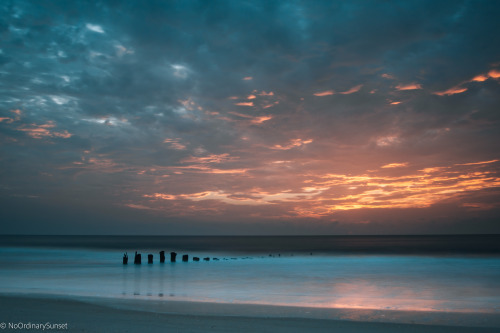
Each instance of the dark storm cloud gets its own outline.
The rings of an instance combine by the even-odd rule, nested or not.
[[[0,6],[0,74],[1,196],[18,200],[29,197],[27,205],[41,197],[48,206],[66,205],[80,211],[100,201],[108,204],[98,219],[108,219],[115,226],[129,209],[150,221],[179,217],[191,221],[241,220],[268,221],[273,233],[282,219],[316,216],[330,227],[339,218],[322,206],[335,206],[333,189],[312,188],[321,182],[310,175],[362,175],[392,163],[408,163],[403,172],[415,178],[419,169],[499,159],[495,143],[500,141],[498,127],[500,48],[498,41],[500,5],[492,1],[390,1],[386,2],[288,1],[69,1],[5,1]],[[485,188],[498,186],[484,176]],[[301,203],[301,199],[318,200],[318,204]],[[490,163],[490,172],[497,171],[498,164]],[[19,232],[13,226],[5,226],[5,231]],[[401,225],[401,232],[416,230]],[[456,185],[466,192],[466,185]]]

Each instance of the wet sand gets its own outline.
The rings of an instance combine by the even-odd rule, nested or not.
[[[445,313],[417,314],[409,312],[385,311],[381,313],[373,311],[264,306],[258,305],[222,304],[170,301],[159,301],[89,298],[70,299],[65,297],[36,295],[0,295],[0,323],[5,323],[7,327],[4,331],[18,331],[8,327],[9,323],[21,324],[62,324],[60,331],[81,332],[275,332],[390,332],[498,332],[499,320],[497,314],[449,314]],[[444,322],[448,325],[435,325]],[[351,318],[342,320],[338,318]],[[432,324],[421,324],[427,322]]]

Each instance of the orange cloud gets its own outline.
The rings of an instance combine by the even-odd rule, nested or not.
[[[487,80],[488,78],[488,76],[484,75],[480,74],[482,75],[478,75],[471,79],[471,82],[482,82]]]
[[[14,119],[7,117],[0,117],[0,122],[6,121],[6,123],[10,123],[14,122]]]
[[[27,128],[23,127],[18,129],[20,131],[26,132],[29,136],[35,139],[41,139],[45,137],[52,137],[69,138],[73,135],[66,130],[62,132],[53,132],[49,129],[56,127],[55,123],[52,121],[48,121],[47,123],[40,125],[35,124],[31,124],[31,127]]]
[[[260,124],[273,118],[272,116],[268,115],[267,116],[263,116],[257,117],[251,120],[252,123],[255,124]]]
[[[363,86],[362,84],[355,86],[352,88],[344,92],[340,92],[340,94],[351,94],[359,91]]]
[[[250,80],[251,80],[254,78],[250,76],[246,76],[248,77],[245,77],[241,80],[247,80],[245,81]]]
[[[180,143],[180,139],[175,138],[175,139],[168,138],[164,140],[163,143],[169,143],[171,148],[178,150],[182,150],[186,149],[186,147],[185,145]]]
[[[208,156],[202,157],[190,157],[183,160],[181,161],[184,163],[203,163],[201,164],[210,163],[219,163],[226,162],[238,159],[237,157],[232,157],[227,153],[223,153],[225,154],[213,154]]]
[[[485,161],[478,162],[474,162],[461,164],[455,164],[458,165],[466,165],[464,166],[471,165],[480,165],[494,163],[500,161],[497,159],[493,160]]]
[[[408,166],[408,162],[403,162],[405,163],[392,163],[381,166],[381,168],[393,168],[404,167]]]
[[[252,100],[250,99],[255,99],[256,97],[257,96],[250,94],[252,95],[248,95],[247,98],[247,99]]]
[[[400,101],[394,101],[396,102],[392,102],[389,104],[393,105],[397,105],[401,103]]]
[[[332,90],[328,90],[326,91],[325,91],[314,93],[314,96],[319,96],[319,97],[332,95],[336,93]]]
[[[238,102],[240,103],[235,103],[235,105],[240,106],[254,106],[253,102]]]
[[[264,96],[274,96],[274,93],[272,91],[268,93],[267,93],[264,91],[263,91],[257,95]]]
[[[388,146],[399,143],[400,141],[398,137],[393,135],[394,136],[389,136],[381,137],[376,140],[376,144],[379,146],[383,147]]]
[[[410,83],[410,84],[403,85],[405,84],[400,84],[396,86],[396,89],[401,91],[410,90],[422,89],[422,88],[421,84],[414,83]]]
[[[489,71],[488,74],[491,78],[497,79],[500,78],[500,71],[495,69],[493,69]]]
[[[270,184],[270,189],[258,187],[244,188],[227,187],[213,188],[220,181],[211,181],[199,184],[198,188],[190,188],[189,192],[168,193],[158,190],[143,194],[143,198],[152,200],[133,204],[149,206],[173,214],[185,215],[203,212],[209,209],[212,214],[224,214],[226,208],[214,202],[233,206],[266,205],[269,209],[260,211],[260,217],[276,217],[299,218],[303,217],[318,218],[334,215],[338,211],[385,208],[425,208],[446,200],[463,200],[470,192],[500,187],[500,177],[494,172],[487,169],[489,163],[499,162],[497,159],[442,167],[429,167],[416,171],[401,169],[397,176],[378,175],[376,171],[358,174],[332,173],[311,173],[288,175],[293,177],[293,181],[286,181],[286,170],[291,170],[283,166],[289,161],[276,161],[265,164],[265,171],[279,172],[281,188],[277,188],[276,183]],[[200,164],[181,167],[167,167],[175,173],[188,172],[206,174],[206,177],[217,177],[217,174],[230,174],[230,179],[243,175],[248,170],[240,169],[215,169],[206,164],[213,163],[223,163],[228,156],[223,154],[206,156],[207,160],[199,160]],[[473,199],[460,203],[463,207],[474,210],[495,208],[499,205],[484,204]],[[175,207],[168,210],[161,209],[163,200],[169,201],[176,200]],[[385,164],[385,168],[395,168],[407,166],[409,162]],[[252,174],[245,174],[244,177],[252,179]],[[268,173],[270,182],[272,173]],[[200,203],[195,205],[187,201]],[[176,209],[176,213],[172,213],[172,209]]]
[[[289,144],[284,146],[280,145],[276,145],[272,147],[271,148],[271,149],[284,150],[288,150],[293,148],[302,146],[313,142],[313,140],[311,139],[305,140],[298,138],[300,139],[293,139]]]
[[[394,76],[386,73],[382,74],[381,73],[381,77],[388,79],[394,79]]]
[[[439,92],[434,92],[433,94],[440,96],[447,96],[462,93],[468,90],[468,88],[462,87],[457,86],[449,89],[445,91]]]

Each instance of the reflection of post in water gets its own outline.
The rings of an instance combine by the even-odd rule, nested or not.
[[[163,297],[164,295],[164,281],[163,281],[165,277],[165,269],[167,269],[163,266],[161,266],[159,270],[158,277],[159,275],[159,291],[158,295],[159,297]]]
[[[178,265],[170,265],[169,268],[169,273],[170,273],[168,277],[169,284],[168,291],[168,296],[173,297],[175,296],[176,292],[176,286],[177,274],[176,270],[179,268]]]
[[[128,291],[128,268],[125,264],[122,269],[122,295],[126,295]]]
[[[134,290],[133,294],[136,295],[140,295],[141,293],[141,278],[142,280],[141,273],[141,267],[139,266],[135,266],[134,273]]]
[[[153,282],[152,281],[154,277],[153,276],[153,269],[155,268],[149,265],[148,264],[147,271],[146,285],[147,285],[146,291],[146,295],[148,296],[152,296],[152,286]]]

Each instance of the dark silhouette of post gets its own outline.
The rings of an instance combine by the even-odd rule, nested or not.
[[[210,261],[210,258],[208,257],[203,258],[204,261]]]
[[[126,252],[123,257],[123,264],[126,265],[128,264],[128,255]]]
[[[193,257],[193,261],[198,261],[201,259],[198,257]]]
[[[148,264],[153,264],[153,254],[148,254]]]
[[[176,262],[176,258],[177,254],[176,252],[171,252],[170,255],[170,261],[172,262]]]
[[[135,252],[134,264],[141,264],[141,255],[142,254]]]
[[[182,256],[182,261],[184,262],[188,262],[189,256],[186,254]]]
[[[160,251],[160,263],[164,263],[165,261],[165,251]]]

